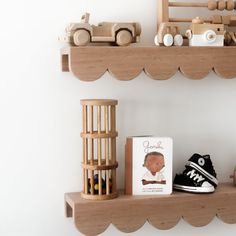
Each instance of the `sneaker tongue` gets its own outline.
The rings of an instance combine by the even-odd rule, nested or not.
[[[201,158],[202,156],[200,154],[196,153],[194,154],[190,157],[189,161],[196,158]]]

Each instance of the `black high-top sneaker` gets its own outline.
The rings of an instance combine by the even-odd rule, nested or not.
[[[193,168],[188,166],[186,166],[186,168],[183,172],[182,174],[178,175],[178,173],[175,177],[173,187],[175,188],[174,189],[188,192],[197,193],[211,193],[215,191],[215,190],[214,186],[209,183],[207,179],[203,175]]]
[[[187,165],[195,169],[199,172],[205,177],[206,177],[209,182],[215,187],[217,187],[218,183],[218,181],[216,177],[216,173],[213,166],[212,162],[210,158],[210,155],[205,155],[201,156],[200,154],[195,153],[188,161]]]

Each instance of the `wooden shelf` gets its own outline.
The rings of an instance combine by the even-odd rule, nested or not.
[[[120,194],[118,198],[112,200],[102,201],[94,201],[82,199],[79,193],[66,193],[65,197],[66,217],[73,217],[74,222],[78,230],[87,235],[96,235],[102,233],[111,223],[121,231],[128,233],[138,230],[147,221],[156,228],[161,229],[169,229],[175,226],[181,218],[182,218],[190,224],[198,227],[206,225],[216,216],[226,223],[232,224],[236,222],[236,187],[231,183],[225,183],[219,185],[215,193],[211,194],[194,194],[175,192],[171,195],[165,196],[131,196]]]
[[[236,78],[236,47],[168,47],[170,48],[149,46],[148,47],[140,46],[119,47],[99,46],[89,46],[87,47],[68,47],[61,50],[62,70],[63,72],[71,71],[78,79],[85,81],[93,81],[99,79],[108,70],[117,80],[131,80],[138,76],[143,71],[151,78],[157,80],[165,80],[171,78],[178,70],[186,77],[192,79],[201,79],[205,77],[213,70],[219,76],[225,78]]]

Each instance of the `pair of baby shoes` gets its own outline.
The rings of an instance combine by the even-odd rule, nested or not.
[[[188,192],[199,193],[210,193],[214,192],[218,184],[218,182],[214,168],[212,162],[210,158],[210,155],[205,155],[201,156],[200,154],[195,153],[188,161],[182,174],[178,174],[175,176],[174,183],[173,185],[174,189]]]

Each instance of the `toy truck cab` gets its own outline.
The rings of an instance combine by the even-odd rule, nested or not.
[[[89,14],[87,13],[81,17],[81,23],[73,23],[69,25],[66,29],[67,37],[69,43],[76,46],[84,46],[91,42],[104,42],[115,43],[120,46],[126,46],[132,43],[139,42],[141,31],[141,27],[139,23],[129,23],[103,22],[98,24],[97,26],[89,24]]]
[[[204,21],[197,17],[198,18],[193,19],[192,23],[190,26],[190,30],[189,28],[186,32],[186,36],[188,37],[189,41],[189,46],[224,46],[224,36],[225,32],[223,24],[218,24],[204,23]]]
[[[160,24],[157,35],[155,37],[155,44],[158,45],[171,46],[173,45],[178,46],[182,46],[183,44],[183,38],[181,34],[180,33],[180,29],[178,25],[178,24],[171,22],[164,22]]]

